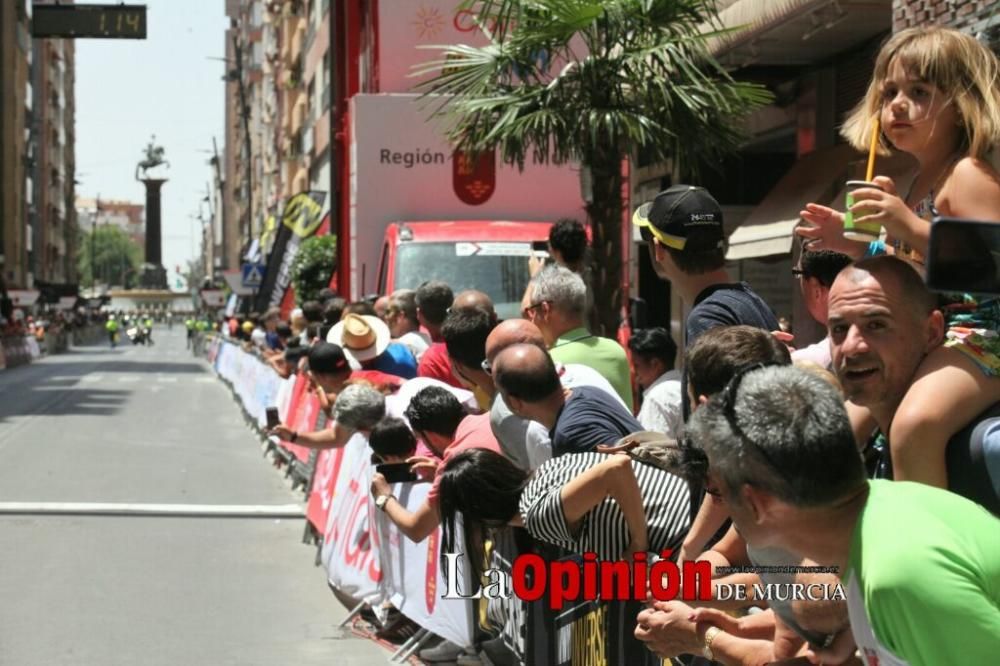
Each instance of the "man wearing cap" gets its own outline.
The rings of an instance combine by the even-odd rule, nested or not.
[[[676,185],[656,195],[655,200],[639,207],[633,216],[633,224],[639,227],[643,238],[647,242],[653,266],[659,277],[670,282],[691,309],[685,322],[685,347],[693,344],[702,333],[717,326],[750,325],[770,331],[778,330],[779,324],[770,307],[744,282],[732,283],[725,269],[725,238],[721,207],[705,188],[687,185]],[[685,416],[691,411],[686,391],[683,397]]]
[[[362,370],[375,370],[407,379],[415,377],[417,373],[417,362],[410,350],[404,345],[390,341],[391,333],[386,323],[377,317],[369,315],[348,314],[328,332],[327,341],[340,346],[350,361]]]

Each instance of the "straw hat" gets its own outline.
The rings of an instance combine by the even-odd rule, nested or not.
[[[348,357],[360,363],[375,358],[384,352],[390,343],[391,335],[388,326],[378,317],[367,315],[348,314],[329,331],[326,338],[327,342],[339,345]]]

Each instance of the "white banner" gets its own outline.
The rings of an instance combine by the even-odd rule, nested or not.
[[[466,171],[462,157],[456,159],[439,123],[427,122],[437,102],[417,99],[416,95],[390,94],[358,94],[351,98],[351,139],[350,238],[339,241],[350,243],[352,299],[374,290],[384,232],[389,223],[419,220],[468,220],[554,221],[565,216],[585,220],[578,168],[571,165],[556,166],[539,164],[528,158],[523,173],[494,159],[480,183],[478,176]],[[462,199],[459,194],[474,185],[483,186],[484,198],[476,205]]]
[[[380,558],[376,547],[369,533],[370,519],[369,506],[372,469],[367,439],[362,433],[356,433],[344,447],[344,459],[335,486],[321,554],[321,559],[327,571],[330,584],[347,594],[376,606],[384,597],[381,587],[382,577]]]
[[[405,615],[421,626],[461,646],[472,646],[473,608],[474,602],[464,599],[443,599],[446,590],[445,575],[440,566],[440,548],[441,532],[439,527],[419,544],[409,539],[381,512],[375,509],[373,519],[377,528],[378,544],[384,578],[383,583],[386,598]],[[425,502],[431,483],[401,483],[393,485],[393,492],[401,504],[413,513]]]

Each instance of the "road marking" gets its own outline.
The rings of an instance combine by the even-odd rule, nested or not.
[[[118,378],[119,383],[135,383],[141,381],[142,377],[134,375],[123,375]]]
[[[88,375],[82,378],[80,382],[91,383],[97,383],[103,381],[105,375],[99,374],[94,374],[92,375]]]
[[[160,383],[175,383],[178,381],[177,377],[157,376],[156,381]]]
[[[0,502],[0,515],[76,515],[99,516],[160,516],[225,517],[300,518],[304,515],[303,508],[297,504],[277,505],[221,505],[199,504],[148,504],[126,503],[73,503],[51,502]]]

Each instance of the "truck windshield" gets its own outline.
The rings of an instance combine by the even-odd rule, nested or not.
[[[440,280],[446,282],[455,293],[468,289],[475,289],[485,292],[493,300],[498,317],[504,319],[520,317],[520,302],[529,279],[528,264],[531,248],[530,243],[497,243],[441,242],[403,244],[398,249],[394,287],[414,289],[427,280]]]

